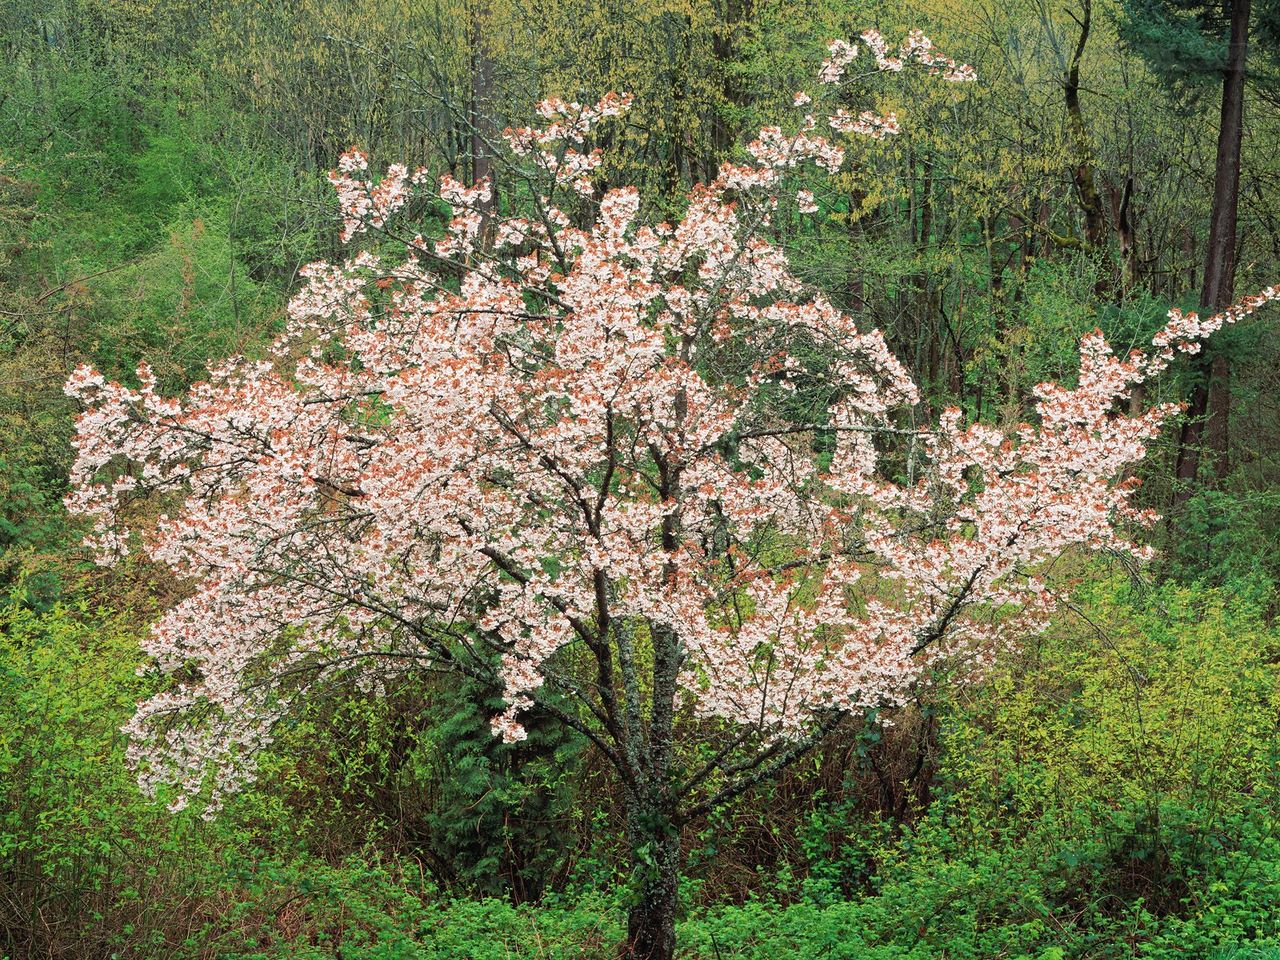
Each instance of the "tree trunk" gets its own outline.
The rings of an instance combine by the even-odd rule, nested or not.
[[[679,829],[668,818],[644,805],[632,816],[633,825],[630,830],[632,851],[631,860],[634,899],[628,915],[628,933],[622,956],[627,960],[670,960],[674,956],[676,939],[675,926],[677,907],[681,849]]]
[[[643,759],[627,792],[627,833],[631,855],[631,905],[628,918],[628,933],[623,955],[627,960],[672,960],[675,949],[675,929],[681,849],[672,776],[676,699],[683,654],[679,636],[668,624],[650,623],[653,658],[651,708]],[[677,575],[675,555],[683,536],[679,499],[681,465],[664,459],[659,460],[660,493],[664,501],[675,501],[676,509],[667,513],[662,520],[662,547],[667,556],[663,572],[672,589]],[[675,400],[676,422],[682,430],[687,418],[687,398],[682,390]],[[691,344],[687,335],[681,349],[687,353]]]
[[[753,0],[727,0],[723,8],[723,15],[717,24],[712,37],[712,52],[714,68],[717,72],[724,103],[712,106],[710,145],[703,163],[703,176],[708,182],[716,176],[720,163],[730,155],[736,143],[740,132],[731,122],[731,118],[740,125],[741,111],[748,105],[748,94],[735,68],[740,54],[740,36],[745,24],[749,24],[754,15]]]
[[[1075,165],[1072,172],[1084,220],[1085,246],[1091,252],[1097,250],[1103,243],[1106,226],[1101,196],[1097,188],[1092,146],[1084,119],[1080,99],[1080,67],[1090,34],[1092,22],[1092,0],[1084,0],[1081,17],[1077,19],[1080,31],[1072,59],[1063,82],[1064,96],[1075,153]],[[1099,284],[1103,285],[1102,277],[1099,273]]]
[[[1218,481],[1225,481],[1230,469],[1229,446],[1229,425],[1231,401],[1231,367],[1227,358],[1221,354],[1211,360],[1205,446],[1212,454],[1214,475]]]
[[[1134,180],[1131,174],[1126,178],[1123,188],[1112,185],[1110,189],[1113,221],[1119,241],[1120,260],[1116,277],[1117,295],[1117,302],[1121,302],[1136,286],[1140,280],[1132,208]]]
[[[845,227],[851,250],[844,286],[846,309],[857,316],[867,310],[861,248],[866,230],[862,220],[862,204],[865,199],[865,193],[858,189],[851,191],[848,197],[849,210],[848,219]]]
[[[492,192],[491,198],[481,211],[486,221],[484,229],[487,233],[488,221],[497,204],[497,191],[494,179],[491,142],[494,132],[494,125],[492,116],[494,87],[494,64],[486,34],[490,15],[488,0],[473,0],[470,13],[469,31],[470,77],[470,93],[468,105],[469,149],[471,157],[471,177],[473,184],[485,179],[491,180]]]
[[[675,631],[663,624],[652,624],[653,660],[653,688],[647,753],[639,781],[628,796],[627,830],[631,854],[632,903],[628,919],[628,936],[623,956],[629,960],[672,960],[675,948],[675,927],[681,847],[672,792],[671,763],[673,752],[677,681],[681,664],[680,643]],[[669,514],[664,520],[663,533],[664,549],[673,550],[681,538],[679,514]],[[678,473],[663,467],[663,492],[678,489]],[[676,401],[681,422],[684,418],[684,401]],[[668,564],[668,576],[674,578],[674,565]]]
[[[1232,0],[1228,5],[1231,13],[1230,44],[1224,78],[1215,174],[1215,187],[1200,307],[1202,312],[1213,313],[1229,305],[1234,295],[1234,286],[1245,76],[1251,0]],[[1196,365],[1200,381],[1194,390],[1180,435],[1176,474],[1178,484],[1173,505],[1180,506],[1190,497],[1199,472],[1201,453],[1206,431],[1215,448],[1222,445],[1215,464],[1217,475],[1224,476],[1229,467],[1226,448],[1230,402],[1230,366],[1225,357],[1208,358],[1201,354]]]

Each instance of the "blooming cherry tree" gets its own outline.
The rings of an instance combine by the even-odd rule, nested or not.
[[[182,804],[202,793],[207,813],[251,778],[278,719],[336,679],[351,676],[375,693],[409,670],[449,668],[493,682],[507,706],[491,720],[494,734],[512,743],[525,737],[522,716],[535,708],[591,738],[621,780],[637,888],[628,937],[634,957],[671,956],[681,826],[784,769],[847,717],[902,703],[926,671],[946,664],[969,673],[1044,623],[1054,604],[1039,565],[1071,545],[1146,555],[1121,529],[1153,519],[1130,506],[1136,483],[1127,473],[1174,407],[1124,415],[1117,400],[1222,324],[1276,296],[1273,290],[1211,320],[1173,313],[1148,352],[1117,358],[1099,333],[1083,338],[1078,383],[1037,388],[1034,421],[1007,433],[947,411],[927,430],[903,425],[919,391],[882,337],[797,280],[770,229],[783,201],[816,211],[812,192],[784,193],[788,172],[810,164],[834,172],[845,158],[835,135],[892,136],[897,117],[820,108],[864,53],[873,73],[919,66],[957,83],[973,77],[915,32],[894,51],[872,31],[858,45],[833,41],[815,91],[796,94],[797,122],[763,130],[712,182],[694,187],[678,223],[648,223],[635,189],[596,193],[592,131],[626,111],[630,99],[612,94],[592,106],[549,99],[538,107],[543,126],[508,130],[507,174],[531,185],[525,210],[507,216],[491,209],[490,186],[441,178],[436,192],[451,214],[440,237],[396,233],[395,215],[429,180],[396,164],[375,182],[361,153],[346,153],[331,178],[340,199],[343,238],[378,237],[377,251],[310,266],[269,360],[227,360],[181,398],[162,397],[145,366],[134,389],[80,367],[66,386],[83,404],[68,508],[93,519],[92,545],[106,562],[137,546],[188,584],[186,595],[159,619],[144,645],[157,670],[173,678],[129,723],[130,755],[144,788]],[[134,536],[126,528],[142,495],[174,505]],[[695,728],[719,737],[695,750],[677,750],[679,732]]]

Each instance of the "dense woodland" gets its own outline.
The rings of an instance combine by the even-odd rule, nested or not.
[[[912,0],[906,5],[828,0],[220,0],[0,0],[0,957],[24,959],[618,957],[636,894],[619,781],[590,738],[533,711],[517,744],[491,735],[503,691],[478,680],[409,672],[376,697],[354,682],[308,699],[278,729],[253,782],[210,820],[139,794],[121,727],[161,680],[138,674],[147,629],[188,587],[140,556],[104,569],[81,546],[86,524],[64,510],[78,405],[62,388],[82,362],[131,385],[144,359],[170,395],[205,377],[206,364],[234,354],[263,356],[310,261],[343,257],[330,172],[354,144],[377,170],[399,161],[467,182],[493,176],[500,204],[526,203],[493,159],[498,131],[530,123],[543,96],[593,102],[612,90],[632,93],[634,107],[599,137],[604,185],[636,185],[650,221],[681,216],[691,186],[710,182],[761,128],[787,116],[835,39],[874,28],[895,39],[916,28],[977,72],[977,82],[945,85],[921,73],[871,77],[845,94],[850,110],[897,111],[897,135],[850,141],[842,172],[806,178],[816,211],[782,207],[770,229],[801,278],[885,339],[923,391],[911,427],[957,405],[966,421],[1005,427],[1029,418],[1037,383],[1077,376],[1080,338],[1099,328],[1120,352],[1150,340],[1172,307],[1211,312],[1280,279],[1280,6],[1269,0]],[[1147,564],[1110,551],[1065,551],[1050,564],[1062,599],[1050,623],[967,682],[922,684],[908,703],[847,721],[792,764],[688,822],[681,837],[677,956],[693,958],[1245,958],[1280,950],[1280,310],[1273,306],[1226,328],[1137,391],[1130,404],[1185,403],[1139,467],[1138,505],[1163,515],[1142,537],[1157,550]],[[425,201],[407,212],[429,236],[444,230],[448,213]]]

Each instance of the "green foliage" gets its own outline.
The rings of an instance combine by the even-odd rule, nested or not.
[[[319,208],[298,204],[298,198],[317,191],[317,178],[300,178],[288,158],[261,148],[261,132],[218,97],[194,98],[190,76],[153,86],[141,83],[118,58],[97,62],[55,58],[36,64],[6,66],[6,108],[0,115],[7,153],[0,158],[0,351],[0,584],[9,585],[23,570],[28,603],[46,606],[58,597],[64,575],[57,558],[69,536],[60,504],[69,459],[73,409],[60,388],[71,368],[87,360],[126,380],[143,358],[152,364],[167,389],[198,379],[210,359],[257,351],[282,310],[284,286],[315,253]]]
[[[74,325],[76,358],[90,359],[115,374],[128,374],[141,359],[148,358],[171,388],[200,374],[208,360],[257,347],[281,306],[280,277],[290,278],[314,251],[314,232],[290,210],[290,200],[306,189],[282,159],[260,158],[253,148],[250,129],[218,102],[182,104],[182,90],[135,93],[109,71],[106,77],[68,65],[44,79],[50,90],[29,121],[46,125],[42,140],[19,114],[6,131],[26,148],[16,159],[36,189],[35,213],[28,227],[21,267],[63,287],[67,320]],[[36,100],[36,89],[19,92]]]
[[[120,728],[143,688],[133,669],[139,660],[136,635],[118,616],[98,616],[84,606],[57,605],[41,613],[10,603],[0,609],[0,893],[0,948],[13,957],[37,955],[93,956],[111,954],[164,956],[157,950],[179,911],[198,918],[206,892],[209,865],[218,858],[206,827],[186,817],[169,817],[162,808],[141,801],[124,761]],[[194,898],[181,907],[168,892],[186,888]]]
[[[1121,34],[1125,41],[1147,61],[1152,69],[1193,97],[1212,87],[1220,77],[1227,54],[1230,4],[1201,0],[1124,0]],[[1280,5],[1271,0],[1254,0],[1251,4],[1251,71],[1271,88],[1277,81],[1276,65],[1271,55],[1280,32]]]
[[[1172,575],[1184,579],[1201,579],[1208,582],[1221,583],[1245,580],[1252,576],[1271,577],[1280,569],[1280,545],[1273,534],[1280,524],[1280,495],[1270,491],[1226,490],[1208,488],[1197,490],[1188,500],[1176,521],[1176,534],[1171,540],[1169,550],[1169,570]]]
[[[347,697],[318,703],[278,730],[278,747],[264,765],[263,778],[270,788],[236,800],[233,814],[263,832],[275,832],[279,846],[288,846],[292,837],[307,837],[306,849],[339,856],[375,841],[419,860],[441,886],[490,896],[508,894],[520,901],[537,898],[568,869],[577,844],[581,779],[585,766],[583,739],[535,715],[530,717],[529,738],[515,747],[495,739],[488,722],[499,708],[496,694],[473,683],[454,685],[409,679],[382,699],[352,691]]]

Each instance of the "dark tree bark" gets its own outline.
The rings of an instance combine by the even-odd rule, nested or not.
[[[846,224],[846,232],[853,255],[850,257],[843,290],[846,306],[851,313],[860,314],[865,311],[867,305],[863,269],[858,251],[865,239],[866,229],[863,219],[862,206],[866,198],[865,192],[858,188],[853,188],[848,195],[848,218]]]
[[[919,206],[919,232],[915,245],[921,261],[921,268],[916,277],[917,289],[916,308],[917,312],[913,362],[918,382],[930,384],[936,383],[938,376],[940,334],[937,329],[936,306],[940,293],[935,287],[928,266],[928,255],[933,245],[934,223],[934,169],[932,156],[927,154],[922,161],[923,172]],[[915,229],[914,217],[911,228]]]
[[[1084,0],[1080,17],[1073,16],[1080,28],[1078,39],[1063,84],[1065,103],[1076,156],[1072,176],[1076,187],[1084,221],[1084,241],[1088,250],[1096,250],[1104,242],[1106,226],[1102,199],[1097,187],[1093,153],[1080,102],[1080,66],[1092,28],[1092,0]]]
[[[1234,293],[1244,94],[1251,0],[1228,0],[1224,7],[1230,11],[1230,42],[1223,80],[1223,89],[1215,172],[1215,185],[1200,307],[1203,312],[1213,313],[1231,304]],[[1230,366],[1225,357],[1205,358],[1202,354],[1196,365],[1198,378],[1180,434],[1176,473],[1175,507],[1189,499],[1199,472],[1202,451],[1207,448],[1216,454],[1215,471],[1220,478],[1228,471],[1227,447],[1230,404]]]
[[[663,808],[665,804],[660,796],[652,795],[646,798],[635,797],[629,802],[628,825],[634,898],[628,913],[628,932],[623,955],[626,960],[670,960],[674,956],[676,940],[675,924],[678,901],[678,885],[681,866],[681,846],[680,829]]]
[[[1128,176],[1125,181],[1123,188],[1113,185],[1109,187],[1112,217],[1119,243],[1119,261],[1117,281],[1118,293],[1121,299],[1137,285],[1140,280],[1132,206],[1134,183],[1133,176]]]
[[[749,103],[749,94],[734,68],[740,54],[740,42],[744,31],[755,15],[754,0],[728,0],[712,37],[713,66],[718,73],[723,102],[711,117],[711,136],[702,166],[704,178],[708,181],[714,178],[722,161],[731,153],[741,131],[737,129],[726,114],[726,109],[740,112]]]
[[[471,160],[471,174],[473,183],[488,178],[492,186],[492,196],[482,213],[489,214],[497,207],[497,186],[494,180],[492,141],[494,126],[492,114],[494,89],[494,64],[487,36],[489,13],[488,0],[472,0],[469,22],[469,49],[470,95],[468,105],[469,149]]]

